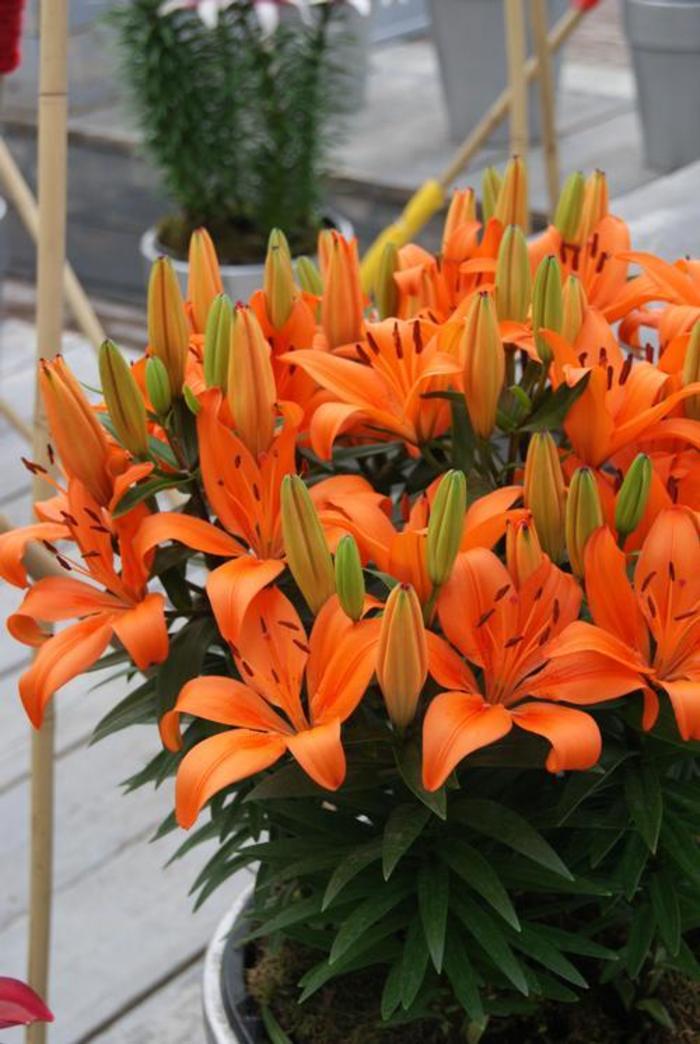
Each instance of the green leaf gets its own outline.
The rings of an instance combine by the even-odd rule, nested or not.
[[[404,782],[411,792],[428,808],[436,815],[444,821],[447,817],[447,801],[444,786],[433,792],[426,791],[422,784],[422,760],[419,746],[415,743],[407,743],[401,750],[395,752],[397,767]]]
[[[663,817],[663,800],[658,777],[654,768],[648,764],[628,764],[625,773],[625,797],[633,820],[645,842],[652,853],[656,853]]]
[[[461,841],[450,841],[441,851],[441,856],[458,875],[477,892],[518,932],[520,926],[518,917],[505,888],[492,865],[473,847]]]
[[[215,621],[209,617],[203,617],[186,624],[171,640],[168,658],[159,666],[156,685],[158,700],[158,711],[159,717],[174,706],[178,696],[185,683],[201,674],[204,660],[208,649],[218,632]]]
[[[429,958],[429,954],[420,924],[417,920],[413,919],[409,926],[404,944],[401,968],[402,980],[401,1003],[404,1010],[408,1010],[415,1001],[424,980]]]
[[[456,998],[459,1003],[473,1021],[481,1023],[484,1019],[484,1011],[479,992],[479,986],[476,974],[468,956],[466,948],[459,933],[450,929],[447,938],[445,952],[445,970]]]
[[[190,483],[191,479],[177,479],[172,477],[160,478],[156,477],[145,481],[129,489],[120,499],[112,511],[112,517],[116,519],[126,514],[135,507],[159,493],[171,489],[181,489]]]
[[[687,877],[696,883],[700,883],[700,847],[697,842],[695,832],[690,830],[684,825],[684,821],[667,815],[664,820],[661,837],[662,846],[666,854]]]
[[[321,796],[326,792],[317,784],[296,764],[291,764],[283,766],[262,779],[245,797],[245,802],[289,799],[296,797],[316,797]]]
[[[571,773],[564,786],[563,792],[555,810],[556,821],[558,826],[562,826],[573,812],[586,800],[598,791],[600,787],[610,781],[611,777],[623,762],[632,755],[626,751],[617,756],[611,764],[606,766],[599,766],[587,772],[581,772]]]
[[[390,815],[384,830],[382,849],[382,859],[384,880],[388,880],[403,856],[420,835],[431,817],[431,811],[423,806],[412,804],[404,804],[396,807]]]
[[[652,875],[649,887],[651,901],[659,932],[669,952],[674,956],[678,954],[681,942],[681,918],[675,883],[670,875],[665,870]]]
[[[511,938],[512,945],[523,952],[548,969],[574,985],[584,989],[588,988],[588,984],[578,970],[545,935],[529,924],[523,924],[520,934]]]
[[[260,1012],[263,1024],[266,1032],[269,1038],[270,1044],[293,1044],[290,1037],[283,1031],[274,1015],[267,1005],[261,1005]]]
[[[123,699],[102,718],[94,729],[90,742],[91,745],[118,731],[135,724],[147,724],[154,723],[157,719],[157,707],[155,695],[155,678],[149,678]]]
[[[373,862],[381,858],[382,854],[382,843],[379,839],[353,850],[336,868],[328,882],[323,898],[322,910],[326,909],[347,884]]]
[[[565,383],[560,384],[556,390],[546,395],[544,400],[526,424],[521,426],[520,431],[537,431],[556,430],[560,429],[570,409],[583,393],[587,387],[591,376],[590,372],[583,376],[574,386],[570,386]]]
[[[417,889],[420,917],[425,938],[433,964],[437,972],[441,974],[443,961],[449,904],[449,871],[445,863],[429,863],[420,867],[417,879]]]
[[[526,978],[520,963],[513,953],[504,934],[491,917],[487,914],[469,897],[452,895],[451,907],[463,923],[467,930],[474,938],[490,959],[515,987],[518,991],[527,996],[529,992]]]
[[[700,982],[700,964],[686,942],[682,940],[678,955],[668,961],[669,965],[679,971],[685,976],[696,982]]]
[[[638,833],[632,833],[625,844],[619,866],[619,877],[622,883],[623,893],[630,902],[637,891],[643,873],[649,858],[650,853],[647,844]]]
[[[320,913],[321,905],[320,898],[317,894],[308,898],[289,903],[258,927],[247,938],[251,940],[260,937],[270,935],[287,927],[314,918]]]
[[[400,945],[394,936],[406,927],[407,915],[406,911],[398,911],[373,926],[358,939],[339,960],[332,964],[326,959],[309,970],[300,980],[299,985],[303,990],[298,1002],[302,1003],[327,982],[349,971],[393,960]],[[401,961],[399,953],[399,967]]]
[[[383,1021],[387,1021],[399,1005],[401,1001],[402,989],[402,982],[403,962],[400,958],[391,967],[385,981],[381,999],[381,1016]]]
[[[637,978],[647,957],[654,934],[655,924],[655,916],[651,906],[646,904],[637,911],[630,928],[626,950],[626,963],[629,976],[633,980]]]
[[[618,961],[619,957],[618,953],[593,941],[580,932],[571,932],[549,925],[543,925],[537,924],[537,933],[544,937],[561,950],[583,956],[588,956],[600,960]]]
[[[413,891],[413,883],[400,883],[396,881],[389,883],[358,905],[344,921],[334,940],[329,957],[329,963],[333,964],[373,925],[382,918]]]
[[[676,1027],[666,1006],[657,998],[648,998],[637,1002],[636,1007],[639,1010],[647,1014],[660,1026],[673,1032]]]
[[[554,850],[537,831],[532,828],[528,822],[510,809],[497,802],[486,799],[462,799],[456,805],[454,811],[456,818],[466,823],[475,830],[515,850],[534,862],[571,881],[574,877]]]

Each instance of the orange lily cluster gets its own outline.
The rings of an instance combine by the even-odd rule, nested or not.
[[[189,828],[212,795],[290,755],[321,788],[338,789],[347,775],[342,728],[365,707],[384,722],[384,741],[395,746],[421,741],[423,788],[437,791],[472,754],[516,729],[546,741],[545,768],[556,773],[593,767],[601,753],[602,716],[639,703],[643,729],[655,728],[661,698],[669,698],[682,739],[700,739],[700,261],[667,262],[631,251],[627,227],[610,212],[604,175],[569,179],[551,228],[527,240],[527,171],[515,158],[502,176],[490,171],[480,221],[471,189],[454,193],[437,257],[418,246],[387,247],[372,295],[362,293],[356,244],[333,230],[321,233],[317,261],[292,262],[283,233],[272,232],[263,286],[247,304],[226,299],[211,241],[203,229],[193,237],[186,300],[166,259],[155,262],[149,290],[149,346],[131,367],[111,342],[103,346],[100,363],[104,401],[91,404],[62,359],[42,364],[41,385],[60,468],[54,497],[37,506],[38,522],[0,537],[0,576],[27,592],[7,624],[14,637],[38,650],[20,685],[21,698],[36,727],[53,693],[115,646],[147,675],[168,659],[170,636],[210,614],[229,676],[203,674],[188,681],[160,718],[160,737],[170,751],[183,748],[182,719],[209,723],[196,743],[185,739],[176,785],[177,821]],[[66,575],[30,581],[21,560],[29,541],[42,541]],[[188,597],[173,598],[172,569]]]

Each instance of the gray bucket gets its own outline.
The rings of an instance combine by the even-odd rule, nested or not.
[[[700,85],[700,0],[625,0],[625,25],[632,56],[637,86],[639,110],[642,124],[647,165],[657,170],[668,172],[687,165],[700,157],[700,105],[697,98]]]
[[[456,142],[464,139],[507,85],[507,67],[503,0],[431,0],[433,34],[438,54],[451,136]],[[539,96],[535,82],[529,92],[530,137],[534,142],[540,138]],[[567,11],[570,0],[548,0],[551,25]],[[504,120],[492,134],[490,141],[499,144],[507,143],[509,136],[508,121]],[[558,55],[555,60],[555,72],[558,77],[561,59]]]

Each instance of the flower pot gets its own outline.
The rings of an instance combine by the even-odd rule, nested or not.
[[[221,275],[225,293],[234,301],[247,301],[254,292],[263,286],[264,260],[254,264],[221,265]],[[144,274],[147,283],[153,261],[169,252],[159,243],[155,227],[151,227],[142,236],[140,242],[140,252],[143,260]],[[337,228],[345,237],[353,236],[353,227],[350,221],[335,213],[329,213],[325,223],[330,227]],[[173,266],[178,276],[183,293],[186,293],[188,273],[187,261],[171,258]]]
[[[625,0],[624,17],[637,85],[639,110],[643,129],[646,161],[650,167],[666,172],[685,166],[700,157],[700,107],[697,103],[698,74],[700,69],[700,0]]]
[[[252,892],[252,884],[242,891],[216,929],[205,955],[202,986],[202,1001],[207,1044],[254,1044],[260,1039],[258,1034],[259,1020],[256,1015],[247,1013],[245,1009],[246,995],[244,972],[244,952],[236,943],[246,932],[245,911]]]
[[[431,0],[433,35],[437,49],[451,137],[456,140],[464,139],[507,85],[507,64],[502,0]],[[539,100],[536,82],[529,91],[530,133],[532,140],[538,140],[540,133]],[[548,0],[550,20],[553,24],[567,9],[569,0]],[[491,140],[500,144],[508,142],[508,124],[505,120],[493,133]],[[555,72],[558,76],[561,58],[555,58]]]
[[[383,43],[399,38],[421,34],[428,28],[430,23],[426,0],[378,0],[372,7],[370,36],[373,43]]]

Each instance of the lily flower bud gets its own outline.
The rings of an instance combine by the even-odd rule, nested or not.
[[[393,241],[389,241],[385,246],[379,261],[374,289],[374,296],[380,319],[385,319],[396,315],[398,300],[398,289],[394,276],[399,267],[398,247]]]
[[[155,412],[159,418],[164,418],[168,413],[172,404],[172,397],[169,378],[164,364],[158,357],[154,356],[147,361],[145,372],[145,379],[148,396]]]
[[[321,259],[324,288],[321,305],[321,324],[331,349],[362,339],[364,312],[356,239],[347,240],[337,232],[331,230],[323,241],[324,247],[319,249]]]
[[[621,537],[626,537],[634,531],[640,523],[645,512],[650,491],[653,474],[653,466],[650,458],[645,453],[640,453],[635,458],[628,470],[617,495],[615,510],[615,526],[618,533]]]
[[[500,335],[494,302],[489,293],[481,292],[475,296],[463,328],[460,356],[464,361],[464,390],[468,413],[475,433],[482,438],[488,438],[495,426],[498,404],[505,378],[505,352]]]
[[[218,260],[212,239],[204,227],[194,230],[190,240],[188,263],[188,298],[191,304],[193,321],[197,332],[204,333],[210,307],[215,298],[223,292],[223,288]]]
[[[527,244],[524,234],[518,226],[512,225],[507,227],[500,242],[496,271],[495,294],[496,307],[499,320],[525,321],[530,307],[532,292],[532,284]]]
[[[455,190],[451,198],[443,228],[442,245],[443,254],[452,236],[461,225],[476,222],[476,198],[473,188]]]
[[[177,276],[168,258],[160,257],[153,263],[148,288],[148,335],[151,352],[163,362],[169,377],[172,396],[180,396],[184,378],[189,339],[186,315]]]
[[[226,391],[233,321],[232,304],[230,298],[224,294],[219,294],[212,303],[207,320],[204,340],[203,359],[203,367],[205,383],[208,388],[218,387]]]
[[[573,474],[568,492],[566,516],[566,546],[572,570],[577,577],[584,576],[584,557],[586,544],[592,533],[602,525],[604,521],[599,491],[594,473],[589,467],[580,467]]]
[[[585,178],[581,172],[573,172],[566,180],[560,194],[553,223],[565,243],[571,243],[575,242],[580,227],[585,193]]]
[[[227,384],[227,395],[237,432],[252,454],[256,456],[268,450],[274,438],[275,426],[276,385],[271,360],[271,352],[255,314],[247,307],[238,307],[234,313]]]
[[[532,324],[536,348],[541,361],[548,366],[553,354],[550,347],[540,333],[543,328],[561,334],[563,322],[563,306],[561,269],[558,259],[552,254],[542,260],[535,275],[532,297]]]
[[[438,587],[445,583],[450,575],[459,549],[464,526],[467,493],[465,476],[463,472],[454,469],[447,472],[442,478],[431,508],[427,534],[427,562],[428,574],[433,584]]]
[[[99,370],[102,390],[107,408],[117,439],[131,454],[137,457],[144,456],[148,450],[147,415],[143,397],[129,365],[113,342],[106,340],[101,346],[99,352]]]
[[[100,505],[107,505],[112,497],[113,485],[108,467],[109,447],[105,433],[92,408],[83,393],[78,382],[62,358],[58,356],[52,361],[42,360],[39,372],[39,382],[52,439],[66,471],[80,481]]]
[[[581,281],[576,275],[570,274],[565,281],[562,290],[562,321],[561,334],[569,344],[574,344],[582,327],[588,302],[585,290]]]
[[[498,198],[494,214],[504,228],[510,225],[518,225],[525,233],[528,229],[529,221],[528,183],[527,167],[525,162],[520,156],[513,156],[507,166]]]
[[[296,259],[296,274],[299,284],[304,291],[313,295],[321,297],[323,291],[323,282],[319,271],[316,265],[309,257],[302,256]]]
[[[363,570],[357,543],[352,535],[346,534],[339,542],[335,556],[335,582],[338,598],[341,606],[346,615],[355,622],[360,620],[363,612],[365,596],[365,586]]]
[[[524,504],[532,513],[538,538],[542,548],[554,562],[559,562],[563,556],[565,528],[565,508],[566,500],[564,479],[557,445],[549,432],[533,433],[527,452],[524,477]]]
[[[407,584],[397,584],[388,597],[382,619],[378,645],[376,672],[390,718],[396,729],[403,730],[408,726],[415,716],[421,691],[425,683],[427,675],[427,641],[420,603],[413,587]]]
[[[291,255],[287,239],[279,229],[273,229],[270,233],[265,263],[263,287],[267,313],[272,326],[277,330],[281,329],[289,319],[297,293],[293,272]]]
[[[298,475],[285,475],[281,485],[281,514],[283,542],[288,566],[311,611],[316,615],[326,602],[335,592],[335,572],[325,535],[309,492],[303,480]]]
[[[587,177],[580,226],[577,237],[578,243],[585,244],[597,225],[609,213],[609,195],[607,179],[603,171],[597,170]]]
[[[544,556],[533,520],[532,513],[528,513],[519,518],[508,520],[506,528],[506,559],[507,567],[516,588],[519,589],[540,566],[544,560]]]
[[[700,381],[700,320],[692,328],[685,356],[683,370],[683,382],[684,386]],[[684,400],[685,411],[686,417],[696,420],[700,420],[700,395],[692,395]]]
[[[484,172],[482,180],[482,219],[485,226],[495,215],[496,207],[501,189],[502,183],[502,178],[499,171],[492,166],[487,168]]]

